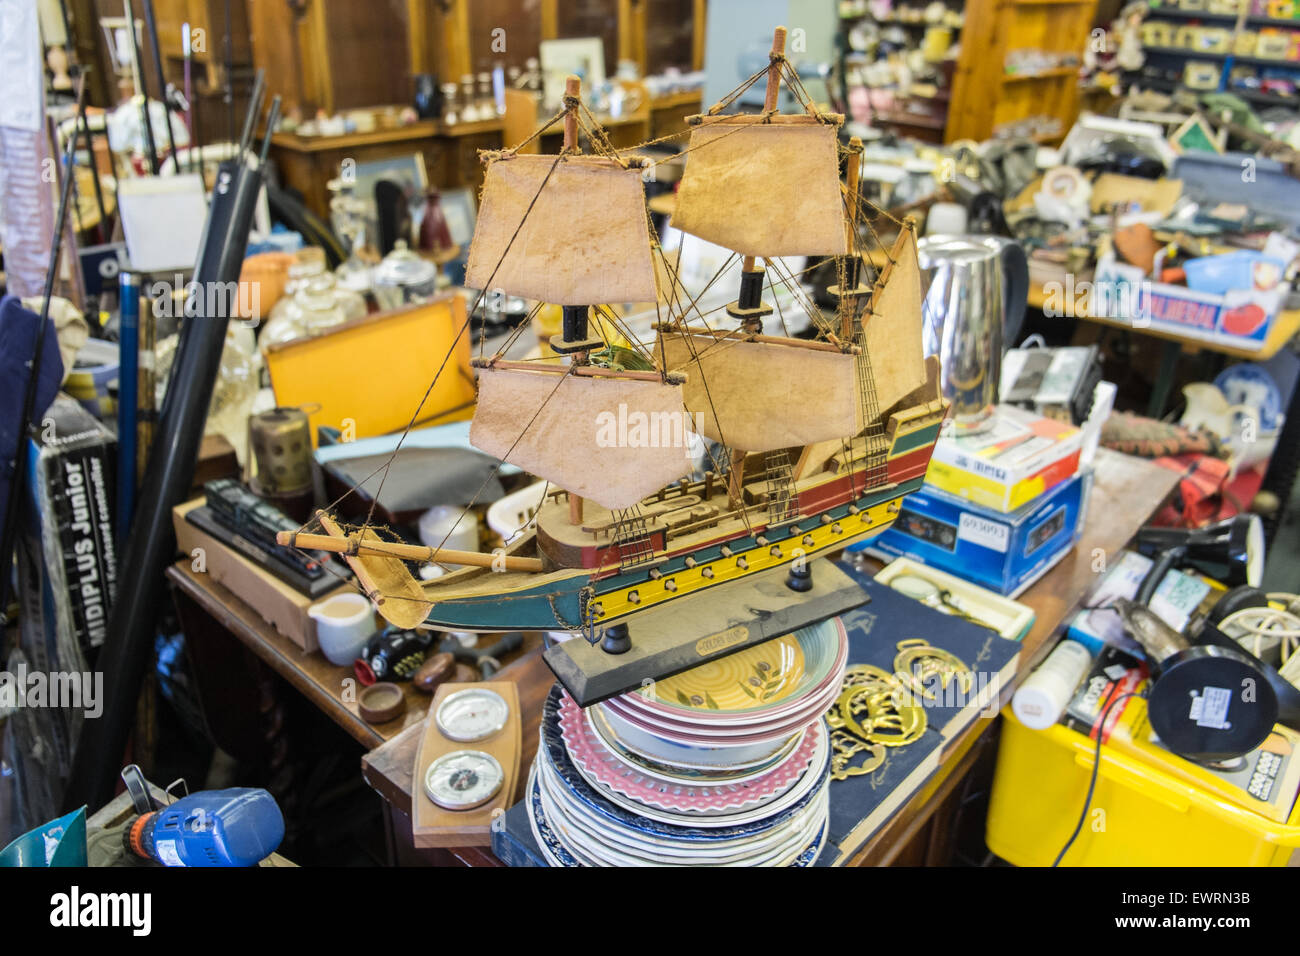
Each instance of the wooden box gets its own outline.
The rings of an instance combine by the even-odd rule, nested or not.
[[[185,514],[204,503],[200,497],[173,508],[173,521],[178,549],[195,561],[201,561],[205,572],[255,610],[268,624],[303,650],[310,653],[318,648],[314,622],[307,614],[307,608],[315,602],[232,550],[185,519]],[[326,600],[329,596],[351,589],[345,582],[318,600]]]

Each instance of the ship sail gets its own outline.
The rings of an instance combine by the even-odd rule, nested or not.
[[[870,359],[876,395],[876,407],[882,413],[927,382],[922,339],[922,300],[920,270],[917,255],[915,232],[911,229],[903,229],[891,255],[892,260],[882,271],[872,298],[870,314],[865,319],[865,350]]]
[[[501,289],[510,294],[560,305],[586,305],[596,303],[649,302],[657,300],[657,286],[651,251],[640,168],[626,168],[615,160],[593,156],[505,155],[492,160],[487,170],[479,217],[467,261],[466,285],[479,289]]]
[[[709,118],[691,134],[686,166],[672,218],[672,226],[745,256],[766,257],[846,254],[843,219],[835,126],[812,116],[780,116],[781,122],[768,123],[750,115]]]
[[[847,437],[857,430],[855,357],[827,344],[764,336],[734,339],[707,331],[671,331],[661,328],[655,354],[661,356],[667,370],[687,372],[682,398],[694,419],[694,430],[731,448],[753,453]]]
[[[664,381],[566,373],[562,367],[532,370],[488,367],[479,369],[479,398],[469,437],[474,447],[611,510],[627,508],[692,471],[681,387]]]

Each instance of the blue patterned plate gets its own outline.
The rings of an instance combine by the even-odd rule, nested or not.
[[[544,757],[538,764],[538,780],[543,812],[556,836],[580,862],[596,860],[614,864],[645,865],[676,862],[691,865],[763,865],[794,858],[815,834],[827,812],[827,801],[825,783],[821,795],[786,823],[763,833],[727,842],[679,842],[657,837],[648,837],[627,828],[612,825],[583,805],[572,800],[557,782],[549,762]]]
[[[541,805],[541,794],[536,763],[530,773],[527,791],[530,824],[534,837],[543,856],[552,867],[577,867],[582,865],[560,841],[548,823]],[[788,866],[799,868],[811,867],[819,856],[827,837],[827,823],[823,822],[814,839]]]

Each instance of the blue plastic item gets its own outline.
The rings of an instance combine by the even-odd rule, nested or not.
[[[1268,288],[1272,288],[1281,277],[1286,265],[1279,260],[1247,249],[1234,252],[1190,259],[1184,263],[1187,286],[1194,291],[1215,295],[1222,295],[1235,290],[1248,291],[1256,286],[1256,269],[1262,265],[1268,265],[1277,271],[1272,272]]]
[[[86,812],[82,807],[18,837],[0,852],[0,867],[87,867]]]
[[[277,849],[285,833],[283,817],[274,798],[266,790],[253,788],[230,788],[198,792],[138,818],[130,827],[130,846],[137,854],[169,866],[206,867],[239,867],[256,865]]]

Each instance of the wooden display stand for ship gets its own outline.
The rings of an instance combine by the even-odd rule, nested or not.
[[[563,334],[549,346],[569,360],[507,361],[501,354],[477,359],[479,395],[470,437],[476,448],[550,482],[532,528],[496,554],[433,549],[384,541],[373,528],[343,530],[322,512],[323,533],[283,536],[301,546],[342,552],[385,618],[402,628],[424,626],[457,631],[580,630],[612,654],[629,650],[626,621],[777,569],[793,566],[792,587],[802,587],[808,560],[879,534],[895,520],[901,499],[920,486],[944,415],[936,361],[923,356],[920,276],[914,222],[901,223],[886,265],[869,285],[862,282],[862,216],[857,186],[860,143],[850,143],[847,187],[840,182],[838,130],[843,117],[818,111],[784,55],[784,28],[778,28],[769,66],[705,114],[688,118],[691,139],[672,223],[680,230],[735,251],[714,281],[741,258],[739,291],[715,325],[684,290],[654,237],[645,206],[642,160],[609,149],[570,79],[564,109],[550,121],[565,124],[564,150],[558,156],[490,152],[479,218],[467,265],[466,285],[563,306]],[[805,301],[817,337],[804,340],[764,331],[764,284],[799,288],[779,257],[836,257],[836,315],[827,317]],[[608,303],[665,302],[653,346],[614,347],[597,334]],[[747,85],[766,79],[765,110],[752,116],[722,113]],[[682,431],[710,439],[711,467],[695,473]],[[463,565],[431,582],[417,582],[406,561]],[[775,106],[782,77],[805,111],[781,115]],[[578,152],[579,123],[599,153]]]

